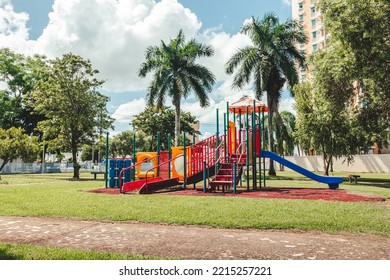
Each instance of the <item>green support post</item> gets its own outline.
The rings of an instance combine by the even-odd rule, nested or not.
[[[219,141],[219,133],[220,135],[219,128],[219,109],[216,109],[216,144],[217,142],[216,147],[219,147],[220,142]],[[215,168],[215,173],[216,175],[219,168],[219,163],[216,161],[218,160],[220,155],[219,154],[219,149],[216,149]],[[210,161],[209,164],[211,165]]]
[[[227,122],[226,121],[226,113],[224,113],[224,136],[225,134],[224,141],[224,149],[225,157],[225,161],[228,162],[227,159],[227,145],[228,139],[226,138],[228,138],[226,126]]]
[[[109,166],[108,159],[109,142],[109,132],[107,132],[106,135],[106,144],[105,159],[106,157],[105,166],[105,187],[108,188],[108,164]]]
[[[187,172],[187,164],[186,147],[186,135],[187,134],[183,133],[183,150],[184,156],[183,154],[184,158],[184,183],[183,185],[185,190],[186,188]]]
[[[254,99],[253,104],[253,110],[251,115],[252,115],[252,158],[252,177],[253,187],[252,185],[253,190],[257,190],[257,179],[256,160],[256,138],[255,125],[256,121],[255,119],[256,115],[255,110],[256,106],[256,102]]]
[[[262,126],[261,125],[261,111],[262,107],[260,106],[259,105],[258,120],[258,125],[260,141],[259,140],[260,146],[260,154],[258,155],[259,161],[259,165],[258,167],[260,172],[259,173],[260,176],[259,181],[259,187],[262,188],[262,159],[261,155],[262,147],[262,141],[263,141],[261,133]]]
[[[225,133],[226,137],[227,137],[229,129],[229,102],[226,102],[226,129],[227,133]],[[225,147],[225,152],[226,150],[225,155],[226,157],[225,162],[230,162],[229,153],[229,151],[227,145]]]
[[[157,135],[157,157],[158,155],[157,160],[157,166],[158,164],[157,171],[157,176],[159,176],[159,174],[160,166],[159,168],[160,162],[160,144],[161,146],[160,132],[158,132]]]
[[[136,135],[134,131],[133,138],[133,160],[132,164],[133,166],[136,162]],[[132,168],[133,170],[130,170],[131,174],[132,180],[135,181],[135,177],[136,171],[135,171],[136,169],[134,167]]]
[[[247,191],[251,190],[250,189],[249,182],[249,147],[249,114],[248,107],[246,107],[246,150],[247,148],[246,155],[246,165],[247,181]]]
[[[195,164],[197,164],[194,160],[194,155],[192,155],[191,159],[192,165],[191,163],[192,167],[192,171],[196,170],[195,169]],[[193,138],[192,145],[195,145],[196,138],[194,133],[193,135]],[[196,183],[193,184],[193,189],[196,189]]]
[[[172,135],[168,134],[168,149],[169,161],[172,159],[171,144],[171,136]],[[170,161],[168,165],[168,174],[170,180],[171,177],[171,163]]]
[[[264,139],[265,134],[264,131],[265,123],[264,110],[262,113],[262,128],[263,128],[261,132],[263,141],[265,140]],[[264,182],[263,184],[265,188],[266,186],[266,179],[265,162],[265,158],[263,158],[263,177]],[[262,146],[264,147],[264,142]]]
[[[218,141],[219,143],[219,109],[216,109],[216,132],[217,142],[219,145]]]
[[[241,109],[239,109],[239,114],[238,112],[239,116],[239,142],[241,146],[240,147],[240,154],[242,154],[243,150],[243,148],[241,144],[242,139],[241,134],[241,127],[242,123],[241,120],[242,122],[241,117]],[[242,176],[240,179],[240,187],[242,187]]]

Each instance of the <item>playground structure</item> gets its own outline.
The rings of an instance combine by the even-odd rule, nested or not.
[[[177,147],[170,147],[170,138],[167,151],[160,151],[159,133],[157,139],[157,152],[135,152],[135,135],[133,141],[133,155],[137,156],[132,160],[110,160],[110,179],[107,175],[106,187],[119,187],[121,193],[136,192],[143,194],[151,193],[176,186],[186,189],[189,184],[196,188],[196,183],[203,181],[203,187],[197,190],[205,192],[228,191],[235,193],[239,190],[247,191],[256,190],[266,186],[265,165],[265,159],[268,158],[280,163],[293,170],[309,178],[328,185],[330,189],[337,189],[344,179],[336,177],[321,176],[311,172],[269,151],[264,151],[264,114],[269,111],[266,106],[257,100],[244,96],[238,101],[230,105],[226,104],[226,112],[223,116],[223,134],[220,136],[219,125],[219,110],[216,111],[217,128],[216,134],[197,143],[186,146],[187,137],[183,134],[183,146]],[[241,179],[245,177],[245,182]]]

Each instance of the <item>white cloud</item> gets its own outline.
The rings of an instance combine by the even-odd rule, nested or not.
[[[142,112],[145,108],[146,107],[146,103],[145,99],[141,98],[139,99],[135,99],[131,101],[121,105],[117,108],[115,112],[111,117],[112,117],[117,121],[123,123],[129,123],[132,119],[133,116],[138,114]]]
[[[242,48],[251,44],[251,41],[249,37],[245,35],[240,33],[232,35],[227,33],[216,30],[206,30],[204,33],[199,35],[198,39],[212,46],[214,50],[214,56],[208,58],[204,58],[199,61],[211,70],[215,74],[218,81],[226,80],[229,76],[225,71],[225,64],[229,59],[238,49]]]
[[[294,98],[290,97],[282,99],[281,98],[279,105],[279,112],[286,111],[288,111],[294,113],[296,112],[294,108],[295,101]]]
[[[33,48],[36,43],[28,40],[28,35],[27,22],[29,19],[29,15],[26,13],[19,13],[15,12],[11,0],[0,0],[0,47],[7,47],[21,53],[27,54],[31,54]]]
[[[168,40],[176,35],[181,28],[189,38],[195,36],[201,25],[196,15],[175,0],[163,0],[157,3],[150,0],[56,0],[53,6],[53,12],[49,14],[50,20],[42,35],[38,40],[37,50],[51,56],[59,56],[70,51],[90,59],[95,67],[101,72],[101,77],[106,79],[105,88],[111,91],[126,91],[144,89],[149,79],[140,79],[137,74],[139,68],[144,59],[144,52],[148,46],[160,44],[160,40]]]
[[[291,7],[292,3],[292,0],[282,0],[283,4],[289,7]]]

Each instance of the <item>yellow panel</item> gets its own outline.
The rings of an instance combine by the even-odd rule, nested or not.
[[[139,152],[136,154],[137,160],[137,164],[148,160],[152,162],[155,168],[158,164],[158,159],[157,154],[156,152]],[[146,172],[142,171],[141,170],[141,164],[137,165],[137,175],[138,179],[142,179],[146,178]],[[155,177],[155,173],[154,170],[148,172],[148,177]]]

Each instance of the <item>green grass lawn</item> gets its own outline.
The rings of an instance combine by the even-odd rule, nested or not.
[[[356,233],[370,233],[386,236],[390,236],[390,212],[385,203],[317,201],[308,200],[268,199],[254,199],[234,197],[196,197],[176,196],[159,194],[149,195],[124,195],[114,196],[87,192],[87,190],[105,187],[103,180],[92,180],[92,174],[84,173],[80,181],[70,180],[72,174],[3,175],[0,187],[0,215],[27,216],[40,216],[63,217],[90,220],[115,221],[137,221],[155,223],[206,225],[214,227],[235,228],[284,229],[316,230],[335,233],[345,232]],[[285,173],[279,172],[279,177],[267,181],[268,186],[295,187],[324,187],[324,185],[298,177],[292,173]],[[376,181],[374,185],[364,182],[357,184],[342,183],[341,187],[354,192],[381,196],[386,198],[390,198],[390,189],[384,186],[378,187]],[[382,184],[386,185],[386,175],[384,175]],[[381,175],[372,177],[378,180]]]
[[[117,254],[101,252],[97,252],[80,250],[75,250],[63,248],[54,248],[37,246],[27,245],[22,245],[0,244],[0,260],[155,260],[159,258],[137,256],[126,254]]]

